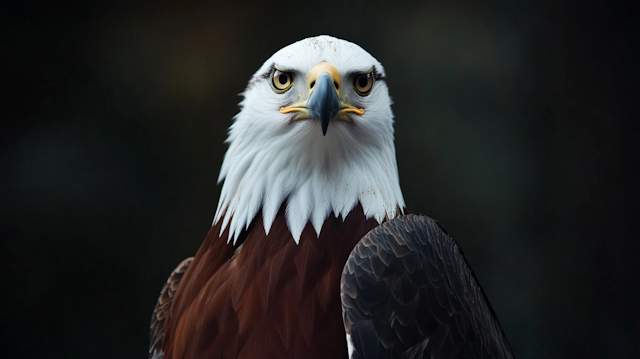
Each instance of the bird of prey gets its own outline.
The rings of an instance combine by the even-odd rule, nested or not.
[[[226,152],[218,181],[224,182],[212,226],[194,257],[186,259],[174,270],[163,289],[151,319],[150,359],[215,358],[508,358],[514,357],[496,317],[457,244],[437,222],[427,217],[409,214],[400,188],[394,144],[393,117],[383,66],[357,44],[328,36],[304,39],[275,52],[250,79],[228,135]]]

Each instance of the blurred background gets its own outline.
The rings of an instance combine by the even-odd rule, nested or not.
[[[401,184],[409,208],[440,220],[460,243],[494,307],[518,358],[640,358],[640,265],[638,185],[638,54],[636,50],[639,13],[625,2],[507,1],[455,1],[414,3],[369,1],[313,2],[283,1],[276,3],[140,1],[22,2],[5,8],[2,36],[0,171],[2,293],[1,297],[2,348],[8,357],[59,358],[143,358],[147,355],[149,319],[160,289],[177,263],[196,252],[211,223],[221,187],[215,183],[226,147],[223,142],[247,80],[272,53],[298,39],[325,33],[355,42],[379,59],[386,68],[396,121],[396,145]]]

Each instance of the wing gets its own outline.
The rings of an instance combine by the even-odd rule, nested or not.
[[[171,307],[175,293],[182,279],[184,274],[193,260],[193,256],[182,261],[171,274],[161,291],[159,298],[152,315],[150,327],[150,336],[149,359],[160,359],[164,358],[163,345],[164,327],[166,319]]]
[[[406,215],[382,224],[367,234],[353,250],[344,268],[341,283],[341,293],[343,317],[353,359],[396,358],[514,358],[513,354],[496,316],[478,282],[455,241],[436,221],[425,216]]]

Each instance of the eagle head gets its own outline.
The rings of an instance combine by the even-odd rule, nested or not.
[[[356,44],[328,36],[319,36],[302,40],[281,49],[265,62],[250,80],[240,104],[241,110],[234,118],[227,141],[229,148],[225,155],[218,182],[224,181],[214,223],[223,219],[222,231],[229,225],[229,240],[233,237],[235,241],[242,230],[247,227],[261,209],[265,231],[269,233],[270,228],[282,204],[286,201],[287,224],[297,243],[306,224],[310,221],[318,235],[326,218],[331,214],[344,217],[360,202],[367,218],[373,217],[379,222],[393,218],[405,207],[399,184],[393,136],[393,115],[383,67],[376,59]]]

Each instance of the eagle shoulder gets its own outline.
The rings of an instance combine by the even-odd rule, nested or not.
[[[345,329],[354,351],[350,358],[514,358],[513,354],[496,316],[478,281],[457,244],[438,222],[426,216],[404,215],[382,224],[371,231],[356,245],[344,267],[341,282],[341,296]]]

